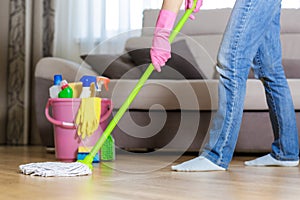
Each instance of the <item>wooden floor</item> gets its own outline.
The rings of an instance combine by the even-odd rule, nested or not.
[[[162,153],[161,155],[136,153],[128,155],[124,153],[117,154],[117,161],[96,165],[92,176],[62,178],[55,177],[51,178],[34,177],[23,175],[18,172],[18,167],[20,164],[44,161],[55,161],[55,155],[47,153],[42,147],[0,147],[0,199],[52,199],[56,200],[63,199],[83,199],[87,200],[94,199],[103,199],[107,200],[122,199],[176,199],[228,199],[232,200],[236,199],[240,200],[255,199],[271,200],[282,199],[300,199],[300,171],[298,167],[288,168],[271,167],[263,168],[247,167],[243,166],[243,161],[253,157],[235,157],[228,171],[224,172],[181,173],[170,171],[171,162],[175,159],[177,163],[191,158],[191,156],[183,156],[178,159],[178,155],[171,153]]]

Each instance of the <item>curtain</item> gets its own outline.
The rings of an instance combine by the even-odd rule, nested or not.
[[[52,57],[53,53],[53,49],[54,33],[54,21],[55,19],[54,0],[44,0],[43,3],[43,57]]]
[[[7,142],[10,143],[18,144],[26,142],[25,138],[27,134],[25,123],[27,113],[25,111],[27,106],[27,102],[25,99],[24,93],[26,89],[24,85],[25,80],[25,76],[27,72],[26,65],[28,64],[25,60],[25,46],[26,14],[26,10],[25,1],[19,0],[14,1],[10,1],[10,17],[9,42],[8,65],[8,111],[7,138]]]
[[[99,44],[110,39],[108,47],[98,53],[109,53],[113,54],[122,52],[122,44],[118,41],[113,41],[113,37],[124,32],[141,28],[143,10],[146,8],[160,8],[161,6],[162,0],[84,0],[64,0],[62,1],[57,1],[56,8],[55,35],[54,56],[65,58],[76,62],[80,62],[80,55],[88,53]]]
[[[7,112],[6,144],[22,145],[31,143],[35,143],[32,139],[38,142],[39,138],[38,134],[34,134],[34,130],[29,130],[33,120],[34,113],[32,109],[33,105],[32,81],[34,72],[34,66],[39,59],[44,56],[51,56],[53,47],[52,48],[53,38],[54,12],[53,8],[54,0],[42,0],[38,1],[30,0],[10,0],[9,19],[8,63],[7,68],[7,97],[8,101]]]

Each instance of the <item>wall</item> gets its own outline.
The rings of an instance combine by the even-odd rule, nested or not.
[[[1,93],[0,98],[0,144],[4,144],[5,140],[6,116],[7,97],[6,93],[7,87],[6,83],[7,79],[6,80],[7,74],[7,53],[8,41],[9,19],[9,0],[1,0],[0,3],[0,56],[0,89]]]

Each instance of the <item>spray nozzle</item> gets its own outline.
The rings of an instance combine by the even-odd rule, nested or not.
[[[102,76],[97,76],[97,85],[96,83],[97,87],[97,91],[101,91],[102,87],[103,84],[107,92],[109,90],[108,85],[110,83],[110,79],[106,77]]]
[[[91,87],[89,86],[93,83],[95,83],[95,86],[97,90],[98,88],[96,84],[96,77],[94,76],[90,76],[84,75],[86,76],[81,76],[83,77],[79,80],[82,82],[82,86],[85,87]]]
[[[97,92],[101,92],[103,84],[107,92],[108,90],[108,84],[110,83],[110,79],[106,77],[102,76],[92,76],[84,75],[86,76],[82,76],[80,80],[82,83],[82,87],[91,87],[93,82],[94,84],[94,88]],[[93,96],[93,91],[92,94]]]

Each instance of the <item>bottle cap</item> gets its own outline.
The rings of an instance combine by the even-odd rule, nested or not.
[[[60,83],[61,88],[62,90],[68,87],[69,86],[67,81],[66,80],[62,80]]]
[[[54,85],[60,85],[60,84],[62,80],[62,75],[60,74],[55,74],[54,77]]]

